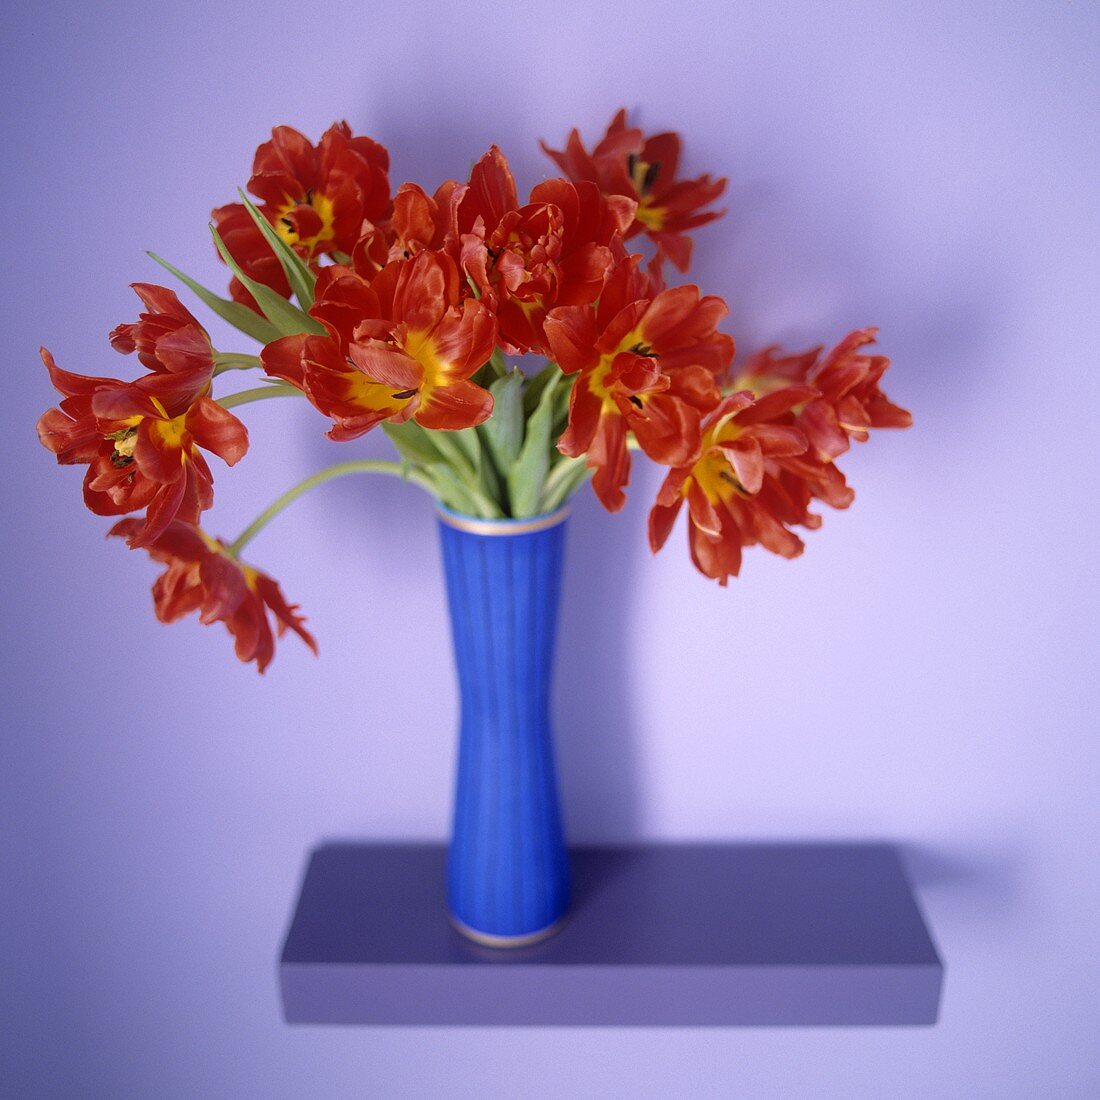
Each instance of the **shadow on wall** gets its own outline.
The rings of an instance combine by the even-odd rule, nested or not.
[[[943,893],[965,898],[967,911],[983,920],[994,915],[1003,917],[1019,907],[1022,900],[1022,887],[1025,857],[1017,848],[1006,846],[985,850],[969,851],[949,850],[937,846],[902,841],[896,844],[905,867],[915,887],[922,893]]]
[[[640,478],[631,502],[621,514],[607,515],[586,485],[574,499],[568,528],[553,688],[552,716],[567,835],[571,841],[634,840],[640,817],[640,787],[631,673],[628,666],[632,581],[646,553],[638,544],[644,537],[644,512],[653,489]],[[340,540],[370,563],[370,572],[392,584],[417,584],[440,569],[434,518],[416,488],[393,479],[340,478],[325,489],[348,531]],[[392,457],[387,439],[378,431],[335,456],[332,445],[312,434],[306,443],[313,465],[320,467],[342,458]]]
[[[345,549],[362,559],[364,575],[376,578],[379,584],[400,592],[407,586],[424,584],[424,577],[435,577],[440,569],[438,544],[433,513],[422,488],[382,474],[339,478],[322,489],[331,502],[332,521],[347,529]],[[357,440],[335,444],[323,437],[331,424],[319,413],[311,409],[312,415],[302,428],[302,445],[309,458],[309,469],[318,469],[337,462],[364,459],[398,460],[397,452],[383,432],[376,428]]]
[[[880,327],[880,350],[894,360],[893,383],[915,405],[944,418],[967,417],[989,390],[989,375],[1002,353],[991,344],[1004,327],[1013,288],[1005,286],[996,254],[999,245],[980,224],[946,217],[939,228],[926,217],[890,208],[859,193],[864,183],[836,180],[831,188],[817,180],[812,190],[796,177],[740,178],[734,170],[726,198],[727,218],[698,232],[691,280],[727,299],[732,310],[727,327],[738,339],[738,362],[773,342],[791,351],[834,342],[851,329],[872,325]],[[897,264],[899,250],[907,263]]]
[[[756,181],[732,170],[728,219],[699,233],[692,281],[728,297],[733,311],[726,328],[739,337],[739,360],[766,343],[779,342],[792,349],[834,341],[851,328],[874,322],[882,327],[882,350],[898,362],[899,395],[923,419],[941,421],[927,438],[952,437],[951,420],[967,415],[964,405],[978,401],[1001,298],[991,284],[988,242],[967,241],[967,226],[920,237],[882,210],[839,185],[809,191],[782,171]],[[617,518],[604,515],[586,488],[577,499],[569,531],[556,672],[554,716],[567,828],[573,841],[632,839],[641,823],[641,779],[628,651],[633,581],[643,556],[636,542],[645,523],[633,510],[644,508],[643,493]],[[430,190],[447,175],[462,178],[493,137],[509,147],[518,132],[526,135],[513,151],[522,196],[540,161],[533,135],[556,132],[552,119],[532,128],[526,118],[479,116],[475,126],[439,111],[437,94],[430,110],[405,110],[400,132],[386,125],[385,112],[364,108],[361,127],[392,147],[394,184],[411,177]],[[437,546],[423,526],[423,545],[409,546],[392,539],[393,528],[408,517],[409,487],[386,482],[371,485],[372,515],[362,508],[363,488],[349,480],[330,490],[361,527],[365,548],[386,574],[405,578],[437,565]],[[387,442],[376,433],[355,447],[356,454],[389,455]],[[884,250],[904,247],[912,262],[901,268],[885,265]],[[710,167],[719,172],[731,170],[718,159]],[[951,402],[946,408],[943,395],[950,384]]]
[[[426,95],[423,83],[414,83],[404,90],[393,89],[396,99],[404,104],[399,124],[384,111],[374,111],[369,107],[361,113],[359,125],[349,119],[354,130],[367,133],[386,145],[391,155],[390,182],[394,189],[406,181],[417,183],[430,195],[446,179],[466,180],[475,162],[495,143],[502,148],[515,174],[520,203],[524,202],[530,187],[550,173],[554,164],[539,151],[538,139],[547,135],[547,121],[528,117],[512,103],[495,114],[489,104],[478,111],[473,126],[468,115],[450,115],[440,108],[441,96],[433,78],[433,93],[419,110],[414,105]],[[460,102],[468,90],[456,84],[453,97]]]
[[[586,486],[575,499],[568,537],[554,689],[554,724],[567,835],[571,842],[635,839],[640,821],[640,780],[632,678],[628,665],[632,583],[640,559],[638,510],[643,504],[633,499],[624,512],[611,516],[605,513]]]

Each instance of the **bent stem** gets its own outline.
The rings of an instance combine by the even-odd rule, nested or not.
[[[230,370],[243,370],[258,369],[262,367],[262,363],[258,356],[242,353],[215,353],[214,377]]]
[[[416,470],[409,469],[396,462],[383,460],[357,460],[337,464],[321,470],[294,486],[278,498],[254,519],[228,547],[228,553],[234,557],[238,557],[242,549],[288,506],[311,489],[333,479],[354,474],[383,474],[414,482],[429,492],[433,491],[431,483]]]
[[[288,397],[305,396],[302,391],[292,386],[280,384],[270,384],[264,386],[238,392],[217,399],[218,403],[226,409],[273,397]]]

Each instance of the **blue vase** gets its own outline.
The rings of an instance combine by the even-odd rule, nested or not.
[[[447,893],[452,923],[471,939],[493,946],[522,946],[552,933],[569,905],[569,874],[549,717],[549,697],[561,581],[566,510],[522,520],[481,520],[440,509],[440,529],[461,703],[458,761],[452,837],[447,861]]]

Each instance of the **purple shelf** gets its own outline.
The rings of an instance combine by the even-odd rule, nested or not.
[[[944,970],[894,848],[884,844],[811,844],[661,845],[573,849],[574,907],[555,936],[531,948],[503,950],[477,947],[450,927],[444,906],[442,845],[326,844],[313,851],[279,965],[283,1007],[289,1024],[709,1026],[722,1025],[930,1025],[937,1019]]]

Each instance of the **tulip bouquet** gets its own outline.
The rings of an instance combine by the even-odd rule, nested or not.
[[[69,373],[41,354],[61,401],[38,421],[39,438],[61,464],[85,465],[84,502],[95,515],[125,516],[109,531],[166,566],[153,588],[157,616],[167,623],[192,612],[229,627],[238,657],[264,671],[273,656],[275,634],[290,629],[316,649],[300,615],[275,582],[240,556],[253,537],[302,492],[331,478],[358,473],[386,474],[412,481],[452,512],[487,519],[540,516],[558,510],[588,480],[607,511],[622,508],[635,450],[668,470],[649,517],[649,543],[660,550],[685,504],[691,558],[702,573],[723,585],[739,572],[743,547],[758,544],[789,558],[804,548],[794,528],[817,528],[814,500],[845,509],[854,498],[835,460],[872,428],[908,426],[911,418],[879,389],[888,359],[868,351],[876,330],[853,331],[831,348],[788,354],[769,347],[734,368],[734,339],[719,329],[727,304],[692,285],[668,285],[667,271],[689,269],[693,230],[721,216],[712,206],[725,189],[725,179],[680,179],[677,134],[646,136],[619,112],[591,151],[574,129],[562,151],[542,146],[563,175],[538,182],[522,205],[507,160],[495,145],[475,164],[467,182],[445,181],[430,194],[413,182],[391,189],[387,149],[337,122],[314,144],[291,127],[278,126],[256,152],[246,196],[212,211],[213,245],[232,274],[227,298],[213,292],[156,255],[155,259],[213,312],[260,346],[250,351],[215,349],[204,327],[168,288],[134,283],[145,311],[109,336],[115,351],[135,355],[146,373],[131,381]],[[328,437],[347,442],[379,427],[395,446],[395,460],[353,460],[319,471],[280,497],[230,542],[208,533],[201,523],[214,498],[206,451],[234,466],[248,451],[248,431],[233,410],[254,401],[302,397],[329,422]],[[544,355],[545,367],[525,373],[508,356]],[[226,383],[254,371],[258,385],[233,391]]]

